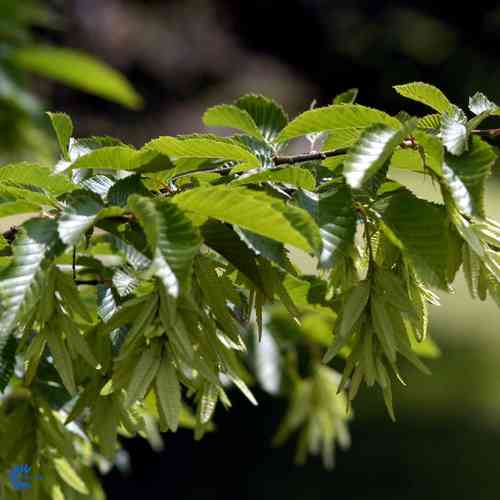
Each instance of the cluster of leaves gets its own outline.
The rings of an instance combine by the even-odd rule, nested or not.
[[[321,454],[326,465],[333,465],[335,443],[347,447],[350,404],[362,383],[380,386],[390,415],[394,418],[391,384],[401,377],[398,367],[402,356],[427,373],[420,356],[435,355],[436,348],[427,334],[428,304],[439,304],[433,288],[449,292],[458,270],[463,267],[472,295],[484,300],[488,294],[500,305],[500,225],[485,216],[484,184],[497,158],[497,150],[482,139],[486,132],[476,129],[483,119],[500,114],[499,108],[480,93],[470,99],[471,120],[436,88],[419,82],[395,87],[399,94],[430,106],[436,112],[416,119],[403,112],[395,116],[354,103],[356,91],[343,92],[330,106],[309,110],[290,121],[280,106],[267,98],[247,95],[230,105],[213,106],[203,117],[205,125],[238,130],[228,138],[209,134],[158,138],[137,149],[111,138],[74,139],[71,118],[61,113],[49,114],[60,146],[61,159],[52,170],[31,163],[13,164],[0,167],[0,216],[28,213],[29,221],[5,233],[1,242],[0,313],[0,389],[6,389],[0,408],[0,468],[5,471],[15,463],[28,463],[43,475],[32,498],[103,497],[90,467],[107,468],[117,457],[120,436],[142,435],[156,448],[161,446],[161,433],[191,426],[197,439],[210,430],[217,405],[231,406],[228,389],[233,385],[256,405],[250,386],[256,382],[268,393],[290,399],[290,407],[275,438],[277,444],[299,431],[298,461],[303,461],[308,453]],[[442,191],[442,204],[424,200],[390,177],[399,168],[429,176]],[[291,246],[316,258],[318,273],[307,276],[288,254]],[[312,151],[298,156],[282,156],[283,149],[299,136],[308,138]],[[325,364],[334,358],[342,374]]]
[[[20,158],[51,158],[53,154],[52,145],[45,132],[43,121],[43,106],[38,97],[28,90],[28,77],[31,72],[135,109],[141,105],[141,99],[124,77],[108,66],[81,51],[39,43],[32,28],[52,30],[60,28],[63,24],[61,17],[42,0],[1,0],[0,5],[0,125],[2,132],[0,147],[2,161]]]

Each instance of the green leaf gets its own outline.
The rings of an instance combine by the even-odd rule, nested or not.
[[[257,287],[262,289],[262,284],[260,278],[255,255],[242,240],[241,238],[229,224],[225,224],[212,219],[201,226],[201,231],[205,246],[206,245],[223,257]]]
[[[51,170],[48,168],[33,164],[27,163],[18,163],[16,164],[5,165],[0,167],[0,181],[2,184],[6,182],[12,182],[19,186],[34,186],[55,195],[59,195],[66,192],[78,189],[78,186],[69,181],[66,176],[53,174]]]
[[[445,182],[449,189],[458,209],[466,215],[475,215],[484,216],[484,203],[485,181],[490,174],[492,166],[496,160],[496,156],[491,146],[477,137],[473,137],[471,141],[471,145],[468,151],[460,156],[446,155],[443,167],[443,175]]]
[[[57,225],[55,221],[46,219],[31,219],[22,226],[12,247],[13,257],[13,263],[0,275],[0,343],[13,329],[17,320],[25,316],[32,308],[40,298],[43,284],[44,264],[52,255],[58,242],[57,233]]]
[[[231,184],[242,185],[255,183],[256,184],[266,182],[273,182],[291,185],[310,191],[314,190],[316,186],[316,182],[314,177],[310,171],[306,169],[297,167],[287,167],[279,169],[269,169],[250,175],[242,175]]]
[[[467,127],[467,117],[461,109],[455,106],[453,106],[450,111],[443,114],[441,125],[441,136],[443,144],[449,152],[455,155],[460,155],[468,149],[468,145],[469,131]]]
[[[442,114],[430,114],[425,116],[418,119],[418,128],[424,129],[439,130],[441,127],[441,120]]]
[[[341,149],[347,148],[353,145],[358,141],[363,130],[363,128],[345,128],[343,129],[339,128],[333,132],[328,134],[323,144],[322,149],[323,151]],[[325,160],[327,161],[331,159]]]
[[[172,296],[177,297],[181,290],[185,291],[189,289],[191,277],[193,260],[199,251],[201,240],[199,235],[186,215],[175,205],[169,202],[155,202],[148,198],[132,195],[129,199],[129,206],[136,215],[146,234],[150,248],[155,255],[153,265],[156,269],[155,273],[163,282]]]
[[[391,158],[389,168],[396,168],[413,171],[420,172],[424,172],[424,164],[420,155],[419,152],[412,149],[398,148],[394,152]]]
[[[223,330],[234,343],[242,350],[246,350],[245,346],[240,336],[239,328],[234,318],[227,307],[225,293],[224,289],[213,264],[209,259],[200,257],[198,258],[196,268],[196,275],[199,281],[201,290],[207,304],[218,321]]]
[[[58,221],[58,232],[62,241],[68,245],[76,245],[83,234],[90,228],[91,228],[97,219],[99,212],[103,209],[103,205],[98,199],[87,192],[79,191],[72,194],[68,201],[68,206],[65,208]]]
[[[264,258],[274,262],[279,265],[282,269],[293,272],[293,268],[288,258],[285,246],[281,243],[235,226],[234,229],[243,242],[257,255],[262,255]]]
[[[124,404],[127,407],[131,405],[136,401],[144,398],[159,369],[161,360],[161,352],[158,346],[156,345],[145,349],[144,349],[140,358],[132,374],[127,390],[127,397]]]
[[[136,150],[127,146],[106,146],[86,153],[80,156],[67,167],[72,170],[79,168],[119,170],[135,170],[151,162],[157,156],[154,151],[142,149],[143,150]]]
[[[349,335],[365,310],[370,296],[370,282],[364,280],[348,292],[341,310],[340,316],[337,320],[335,327],[335,342],[328,350],[324,356],[323,360],[326,364],[335,356],[343,345],[347,342]]]
[[[338,258],[346,252],[354,243],[357,216],[354,208],[350,189],[346,185],[326,193],[317,194],[299,191],[296,196],[299,206],[308,211],[318,224],[322,241],[322,250],[320,256],[320,267],[329,268],[334,266]]]
[[[73,365],[69,351],[62,337],[62,332],[55,328],[55,322],[47,325],[43,332],[54,360],[54,364],[61,378],[65,387],[71,395],[76,395],[77,391],[75,382]]]
[[[175,196],[172,201],[183,209],[234,224],[253,232],[307,251],[316,250],[320,245],[319,232],[311,217],[304,211],[265,194],[238,187],[231,188],[224,186],[212,186],[193,189]]]
[[[253,167],[258,166],[260,163],[256,156],[246,149],[240,146],[235,143],[204,138],[192,138],[182,139],[166,136],[150,141],[144,148],[145,151],[155,151],[176,160],[187,158],[214,159],[229,161],[242,161]]]
[[[418,198],[408,191],[399,191],[391,197],[389,205],[383,216],[384,221],[402,243],[404,251],[413,263],[420,278],[427,283],[447,290],[447,269],[449,240],[448,235],[448,221],[445,208]]]
[[[16,337],[11,333],[6,340],[0,343],[0,347],[3,344],[0,348],[0,392],[3,392],[8,385],[12,376],[13,376],[16,362],[16,352],[18,344]]]
[[[434,109],[440,113],[450,112],[453,106],[441,90],[429,84],[421,82],[414,82],[409,84],[397,85],[393,88],[401,95],[407,98],[424,104]]]
[[[69,155],[68,150],[70,138],[72,137],[73,133],[73,124],[70,117],[63,113],[54,113],[46,112],[50,119],[58,140],[59,145],[64,158],[69,161]]]
[[[146,188],[143,183],[140,175],[130,175],[121,180],[116,181],[112,186],[107,193],[107,203],[114,206],[127,207],[128,197],[134,194],[142,196],[147,196],[151,194]]]
[[[487,112],[488,115],[495,114],[499,114],[500,108],[494,103],[489,100],[484,94],[480,92],[476,92],[473,96],[469,98],[469,108],[472,113],[477,116]]]
[[[65,84],[109,100],[117,102],[133,109],[137,109],[142,106],[142,99],[123,76],[115,70],[85,53],[72,49],[47,46],[29,46],[16,49],[11,53],[11,61],[16,65],[22,68],[59,81]]]
[[[375,124],[382,124],[395,129],[400,128],[400,123],[398,119],[392,117],[381,111],[363,106],[354,104],[339,104],[307,111],[290,122],[282,131],[278,138],[278,142],[283,142],[293,138],[317,132],[332,131],[338,129],[353,128],[358,129],[366,128]]]
[[[88,495],[89,491],[85,483],[75,470],[65,458],[61,457],[59,458],[55,458],[53,461],[54,466],[59,476],[71,487],[78,492],[84,495]]]
[[[264,137],[268,141],[273,142],[288,122],[288,118],[282,107],[270,99],[260,95],[249,94],[238,99],[234,104],[239,108],[247,112],[252,118]]]
[[[414,119],[407,122],[398,131],[392,128],[381,124],[374,125],[366,129],[361,136],[359,140],[350,150],[347,158],[344,163],[344,167],[343,172],[347,182],[354,189],[359,188],[382,167],[392,154],[395,148],[402,142],[405,137],[411,133],[416,126],[416,120]]]
[[[203,122],[206,126],[225,127],[238,129],[260,140],[265,140],[261,132],[248,112],[233,105],[228,105],[224,104],[209,108],[203,115]]]
[[[209,383],[205,383],[202,391],[199,406],[199,418],[201,423],[204,424],[208,423],[211,419],[214,413],[215,409],[218,399],[219,389],[216,385]]]
[[[417,130],[414,135],[417,142],[424,152],[425,161],[425,165],[434,171],[437,175],[442,176],[443,171],[444,153],[443,145],[439,138],[433,135]]]
[[[177,430],[182,406],[181,397],[181,388],[177,377],[176,370],[170,357],[163,356],[156,376],[154,389],[155,389],[157,408],[159,413],[165,421],[169,429],[174,432]]]
[[[89,323],[92,323],[92,318],[80,296],[75,282],[69,274],[65,274],[56,268],[51,271],[55,276],[55,287],[61,297],[64,308],[79,316],[80,318]]]
[[[334,101],[333,99],[333,104],[353,104],[355,101],[357,97],[359,90],[358,88],[351,88],[335,96]]]
[[[40,211],[40,205],[28,202],[18,201],[8,202],[0,203],[0,217],[7,217],[13,215],[21,214],[26,213],[34,213]]]

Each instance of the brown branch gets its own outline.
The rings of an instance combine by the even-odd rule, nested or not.
[[[293,164],[311,161],[320,160],[324,160],[328,158],[338,156],[346,153],[347,149],[345,148],[329,151],[319,152],[302,154],[289,156],[276,156],[272,159],[275,166],[287,164]]]
[[[500,128],[496,128],[494,129],[476,129],[472,130],[472,133],[480,136],[487,137],[493,137],[500,136]]]

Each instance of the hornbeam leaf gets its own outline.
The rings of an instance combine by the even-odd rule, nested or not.
[[[333,99],[333,104],[353,104],[355,101],[357,97],[359,90],[358,88],[351,88],[335,96],[334,101]]]
[[[328,350],[324,356],[323,361],[328,362],[336,355],[341,347],[347,342],[349,335],[358,321],[361,317],[368,303],[370,295],[370,283],[364,280],[351,290],[348,293],[342,308],[340,316],[337,320],[335,327],[335,342]]]
[[[352,188],[360,188],[362,184],[375,174],[385,163],[391,156],[395,148],[402,142],[405,137],[413,131],[416,126],[416,120],[412,119],[405,123],[399,130],[395,130],[387,125],[379,124],[374,125],[366,129],[361,136],[358,142],[351,148],[347,158],[344,163],[344,168],[343,172],[347,182]]]
[[[280,132],[288,122],[288,118],[282,107],[272,100],[261,95],[249,94],[238,99],[234,104],[239,108],[247,112],[252,118],[264,137],[268,141],[273,142]]]
[[[315,189],[316,185],[315,178],[309,170],[303,168],[293,167],[287,167],[289,168],[273,169],[269,169],[250,175],[243,175],[231,183],[233,184],[240,185],[268,182],[287,184],[311,191]]]
[[[263,136],[252,117],[245,110],[241,109],[234,105],[228,105],[224,104],[209,108],[203,115],[203,121],[205,125],[210,126],[233,128],[241,130],[258,139],[264,140]]]
[[[237,99],[235,104],[238,108],[246,111],[252,118],[256,124],[263,133],[267,140],[271,140],[273,136],[277,135],[281,129],[285,127],[288,121],[287,115],[282,106],[277,103],[273,100],[264,96],[256,94],[247,94]]]
[[[83,52],[72,49],[47,46],[34,46],[31,45],[13,50],[11,57],[13,64],[25,69],[62,82],[66,84],[135,109],[141,107],[142,99],[123,76],[112,68],[106,65]]]
[[[336,261],[354,242],[357,216],[353,205],[351,192],[347,186],[343,186],[338,189],[325,193],[318,194],[302,191],[297,192],[297,200],[299,205],[310,213],[319,226],[322,243],[322,250],[320,256],[320,267],[333,267]]]
[[[14,372],[16,361],[16,352],[18,344],[16,337],[11,333],[4,342],[0,342],[0,392],[3,392],[9,383]]]
[[[151,199],[132,194],[128,199],[129,206],[139,220],[147,237],[149,245],[154,255],[153,265],[156,275],[162,280],[170,294],[177,297],[181,289],[187,291],[190,285],[193,259],[200,249],[201,238],[186,215],[174,204],[167,202],[156,203]]]
[[[468,149],[468,145],[469,131],[467,127],[467,117],[461,109],[455,106],[453,106],[449,111],[443,114],[441,125],[441,137],[444,145],[449,152],[455,155],[460,155]]]
[[[49,259],[54,255],[56,248],[60,243],[57,234],[57,225],[55,221],[46,219],[31,219],[22,226],[17,236],[12,248],[14,259],[10,267],[5,270],[0,278],[0,344],[2,344],[2,339],[11,332],[17,320],[28,313],[38,300],[41,295],[41,291],[45,261]]]
[[[476,92],[473,96],[469,98],[469,108],[472,113],[477,116],[481,115],[484,113],[488,113],[488,115],[495,114],[499,114],[500,110],[499,106],[489,100],[484,94],[480,92]]]
[[[87,192],[80,191],[72,194],[69,199],[69,203],[58,220],[58,232],[60,237],[63,242],[69,245],[76,245],[81,237],[94,223],[97,219],[99,212],[103,209],[103,205],[98,199]]]
[[[88,495],[89,491],[85,483],[75,470],[65,458],[61,457],[59,458],[55,458],[53,462],[56,470],[60,477],[70,486],[75,490],[80,493],[84,495]]]
[[[107,203],[114,206],[126,207],[128,198],[131,194],[137,194],[143,196],[147,196],[150,194],[142,182],[140,175],[130,175],[121,180],[116,181],[107,193]]]
[[[485,182],[490,173],[496,157],[492,147],[478,137],[473,137],[471,141],[471,146],[467,152],[458,157],[450,155],[446,155],[443,167],[443,177],[459,210],[466,215],[475,215],[484,216],[484,202]]]
[[[447,270],[449,238],[448,233],[448,221],[445,208],[418,198],[407,190],[399,191],[391,197],[389,205],[383,216],[385,222],[403,245],[403,250],[408,256],[414,265],[420,280],[447,290]]]
[[[143,149],[139,150],[134,149],[128,146],[108,146],[90,151],[80,156],[67,167],[70,169],[78,169],[82,168],[91,169],[103,169],[132,171],[149,163],[158,156],[155,151]]]
[[[282,201],[265,194],[238,187],[230,188],[223,186],[214,186],[191,189],[174,197],[172,201],[182,209],[238,225],[243,228],[278,241],[295,246],[306,251],[318,250],[321,245],[318,229],[311,217],[303,210],[286,204]]]
[[[182,405],[181,398],[181,389],[174,365],[169,356],[163,356],[155,380],[154,390],[155,389],[157,407],[159,414],[164,418],[169,429],[175,432],[178,427],[180,414]]]
[[[260,278],[255,255],[242,240],[241,238],[231,226],[212,219],[201,226],[201,231],[205,245],[206,245],[223,257],[248,279],[259,288],[263,288]]]
[[[316,132],[333,131],[337,129],[344,129],[348,128],[363,129],[375,124],[382,124],[395,129],[399,129],[401,124],[398,119],[378,110],[355,104],[338,104],[306,111],[293,120],[283,129],[278,138],[278,142],[283,142],[293,138]]]
[[[285,247],[282,243],[276,241],[235,226],[234,229],[243,242],[257,255],[262,255],[263,257],[276,263],[283,269],[293,273],[293,267],[290,262],[287,255],[287,251]]]
[[[79,182],[79,185],[88,190],[100,196],[105,198],[111,188],[115,184],[115,180],[111,179],[111,178],[104,175],[96,175],[91,177],[86,178]],[[115,204],[114,202],[110,204]]]
[[[40,205],[28,202],[20,201],[12,201],[10,202],[0,203],[0,218],[24,213],[34,213],[40,211]]]
[[[62,380],[65,387],[71,395],[76,395],[77,391],[74,375],[74,371],[70,353],[62,337],[62,332],[58,329],[56,327],[55,323],[51,323],[42,331],[46,339],[54,361],[54,364]]]
[[[218,400],[219,388],[215,385],[207,382],[205,383],[201,394],[201,398],[199,404],[199,418],[201,423],[204,424],[208,423],[212,417]]]
[[[421,82],[412,82],[412,83],[394,86],[394,89],[401,95],[407,98],[424,104],[434,109],[440,113],[449,112],[453,106],[440,89],[428,84]]]
[[[217,319],[223,331],[227,334],[229,338],[239,346],[241,350],[246,351],[245,346],[240,336],[240,332],[237,323],[227,307],[224,289],[213,264],[210,259],[199,257],[196,267],[196,275],[199,281],[201,290],[205,298],[206,303],[211,309],[212,313]]]
[[[430,129],[439,130],[441,126],[441,119],[442,115],[436,113],[434,114],[430,114],[425,116],[418,119],[418,128],[425,129]]]
[[[322,147],[322,151],[341,149],[346,148],[351,146],[357,142],[364,128],[345,128],[343,129],[337,129],[327,135]]]
[[[233,143],[205,138],[192,138],[182,139],[164,136],[149,142],[143,149],[143,151],[155,151],[165,155],[175,160],[187,158],[214,159],[229,161],[243,161],[248,163],[252,167],[259,166],[260,163],[256,156],[243,147]]]
[[[67,160],[69,160],[68,148],[70,139],[73,134],[73,124],[70,117],[63,113],[52,113],[48,112],[47,114],[50,119],[58,140],[59,145],[64,158]]]
[[[53,174],[49,168],[43,167],[35,164],[25,163],[16,163],[0,167],[0,182],[13,182],[20,186],[34,186],[55,195],[78,189],[78,186],[69,181],[66,176]]]
[[[127,397],[125,403],[126,408],[139,399],[143,399],[147,392],[157,373],[160,366],[161,358],[161,354],[160,347],[156,344],[144,350],[132,374],[127,390]]]

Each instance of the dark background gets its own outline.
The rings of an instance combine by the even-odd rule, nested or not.
[[[330,103],[334,95],[350,87],[360,87],[359,102],[396,113],[404,106],[410,111],[423,111],[420,107],[408,105],[390,87],[395,84],[421,80],[440,86],[454,103],[465,107],[468,97],[478,89],[500,103],[500,6],[495,2],[419,2],[298,0],[278,1],[191,0],[179,1],[74,0],[61,3],[66,22],[60,31],[40,32],[44,38],[89,51],[123,71],[146,100],[145,108],[137,113],[55,84],[34,80],[34,84],[45,97],[48,107],[72,114],[78,135],[99,134],[114,135],[138,146],[155,136],[201,131],[201,113],[210,105],[229,101],[246,92],[263,93],[280,101],[292,115],[308,107],[314,98],[321,106]],[[348,452],[338,454],[335,471],[327,471],[315,460],[300,468],[293,464],[294,443],[276,450],[269,443],[285,408],[284,402],[257,393],[260,405],[256,410],[236,394],[231,412],[217,411],[217,431],[196,443],[187,429],[165,437],[165,450],[157,454],[142,440],[126,441],[125,446],[130,453],[131,469],[127,476],[115,469],[103,480],[110,499],[146,498],[195,499],[321,499],[327,498],[442,499],[498,499],[500,495],[500,348],[494,335],[498,333],[498,311],[471,307],[464,297],[448,303],[446,315],[435,318],[434,331],[444,350],[444,358],[430,364],[435,374],[430,378],[409,371],[409,388],[399,390],[395,396],[398,423],[393,424],[386,415],[380,394],[363,394],[355,406],[356,416],[351,428],[353,444]],[[457,321],[466,306],[469,323]],[[480,334],[484,342],[478,343],[475,337]]]

